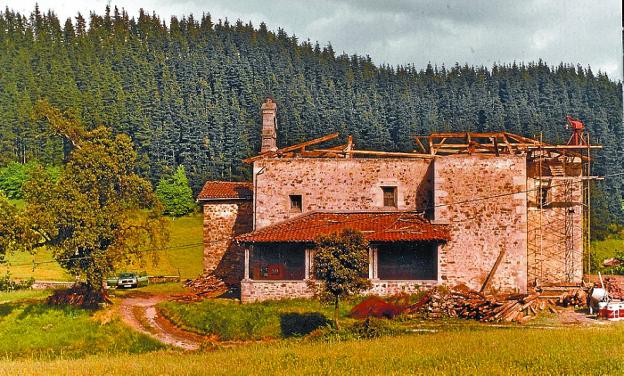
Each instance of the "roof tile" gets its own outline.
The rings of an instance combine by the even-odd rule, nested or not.
[[[411,212],[324,212],[314,211],[305,214],[237,237],[238,241],[245,243],[285,242],[313,242],[318,235],[339,232],[347,228],[361,231],[368,241],[377,242],[412,241],[447,241],[451,239],[447,225],[434,224],[417,213]]]
[[[217,181],[207,181],[204,185],[198,196],[199,201],[208,200],[235,199],[251,199],[253,195],[253,186],[251,182],[239,182]]]

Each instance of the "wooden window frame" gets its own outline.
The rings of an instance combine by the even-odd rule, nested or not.
[[[289,212],[292,213],[302,213],[303,211],[303,196],[300,194],[290,194],[289,197]],[[293,205],[293,204],[298,202],[298,205]]]
[[[383,207],[390,208],[398,208],[398,190],[397,186],[381,186],[382,192],[382,199]],[[391,189],[393,195],[392,200],[393,205],[387,205],[386,198],[386,194],[388,190],[388,194]]]

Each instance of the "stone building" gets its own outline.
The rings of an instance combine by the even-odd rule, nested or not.
[[[384,295],[416,291],[424,286],[465,284],[472,289],[523,292],[537,284],[578,283],[582,280],[585,212],[583,208],[584,161],[588,159],[581,147],[548,145],[533,139],[507,133],[441,133],[415,139],[420,152],[406,153],[357,150],[350,136],[343,145],[320,148],[322,142],[337,142],[337,133],[278,150],[277,143],[276,105],[270,99],[262,105],[262,148],[259,155],[245,160],[253,166],[253,183],[207,182],[199,196],[204,208],[205,271],[219,276],[232,284],[240,284],[242,301],[246,302],[270,299],[312,296],[309,286],[312,258],[311,249],[316,236],[349,228],[360,230],[370,242],[369,275],[373,286],[369,293]]]

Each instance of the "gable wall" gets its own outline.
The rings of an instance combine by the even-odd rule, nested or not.
[[[345,159],[323,158],[301,158],[299,159],[267,159],[254,162],[254,169],[256,208],[256,229],[288,219],[300,214],[290,212],[289,195],[295,194],[302,195],[303,213],[314,210],[342,210],[346,211],[367,210],[384,210],[383,201],[382,186],[397,186],[398,210],[425,210],[432,201],[432,191],[433,173],[431,161],[422,159],[362,158]]]

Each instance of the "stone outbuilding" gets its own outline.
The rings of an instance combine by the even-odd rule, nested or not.
[[[312,296],[308,281],[313,279],[311,250],[316,236],[350,228],[360,230],[370,243],[368,276],[374,286],[368,293],[382,295],[414,292],[426,286],[464,284],[476,290],[523,292],[536,285],[581,282],[583,270],[583,248],[586,241],[584,223],[588,217],[583,205],[588,196],[584,189],[588,177],[583,166],[589,159],[591,146],[549,145],[536,140],[504,132],[482,133],[440,133],[414,139],[419,152],[407,153],[359,150],[349,136],[344,144],[323,148],[318,144],[337,141],[337,133],[292,146],[277,148],[276,104],[268,99],[262,106],[262,149],[259,155],[245,160],[253,166],[253,182],[207,182],[198,198],[204,208],[204,270],[241,287],[241,299],[245,302],[273,299]]]

